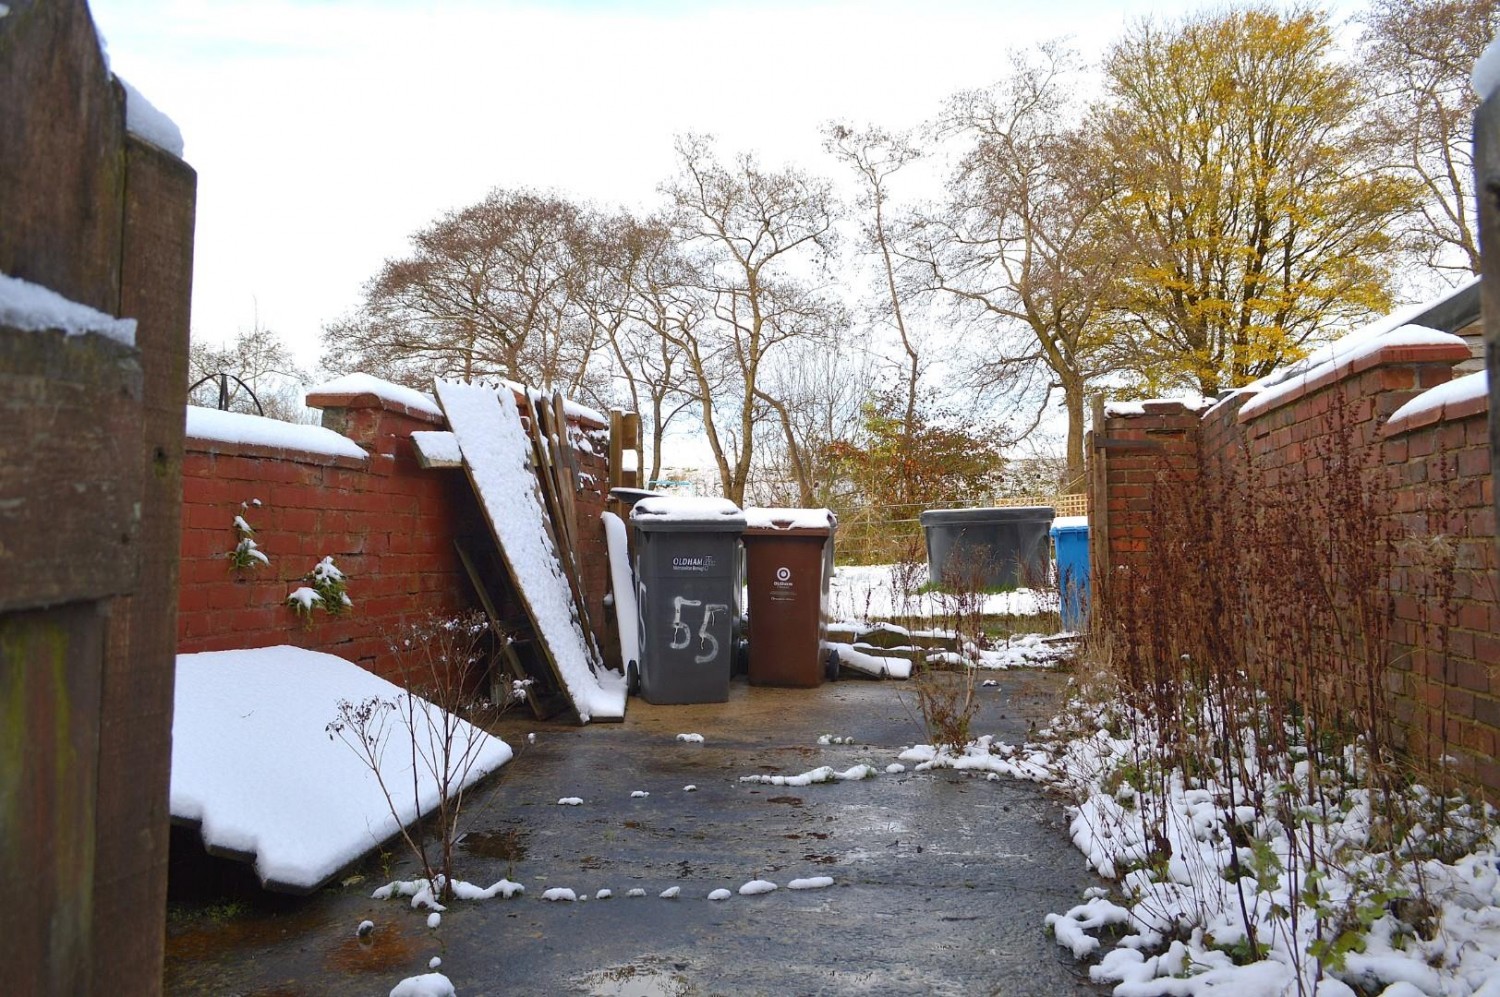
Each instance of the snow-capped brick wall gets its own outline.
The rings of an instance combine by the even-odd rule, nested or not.
[[[1387,588],[1392,593],[1387,704],[1413,754],[1435,750],[1446,723],[1447,746],[1492,793],[1500,790],[1500,592],[1497,587],[1487,385],[1452,380],[1452,369],[1471,355],[1461,343],[1435,342],[1371,349],[1349,362],[1316,371],[1289,391],[1238,393],[1200,414],[1178,403],[1146,403],[1140,415],[1109,415],[1091,453],[1094,491],[1091,542],[1097,585],[1144,566],[1156,546],[1171,541],[1162,508],[1205,502],[1251,502],[1253,488],[1264,501],[1327,493],[1329,467],[1343,437],[1351,463],[1359,467],[1361,487],[1395,550]],[[1451,587],[1437,577],[1433,544],[1455,544]],[[1322,516],[1314,501],[1306,506],[1307,516]]]
[[[420,468],[410,434],[447,428],[441,415],[366,391],[311,394],[307,403],[324,411],[324,427],[342,434],[369,454],[363,459],[288,444],[279,446],[188,437],[184,468],[181,585],[179,601],[179,649],[180,653],[289,644],[336,654],[396,681],[385,638],[405,621],[479,607],[454,545],[457,540],[479,555],[493,544],[464,470]],[[581,571],[594,623],[602,622],[607,566],[600,515],[605,497],[589,482],[576,496],[580,524],[589,538],[580,548]],[[337,617],[315,610],[309,625],[285,600],[325,555],[345,574],[352,609]],[[268,564],[232,572],[228,555],[238,541],[234,517],[243,516]],[[583,470],[598,482],[607,481],[602,459],[580,452]],[[501,602],[502,615],[519,612],[518,606]]]

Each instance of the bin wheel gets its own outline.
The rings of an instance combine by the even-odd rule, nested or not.
[[[640,689],[640,677],[639,668],[635,660],[630,660],[626,666],[627,692],[630,695],[639,695]]]
[[[827,681],[834,682],[838,681],[840,673],[840,668],[839,655],[837,650],[830,650],[825,661],[825,676]]]

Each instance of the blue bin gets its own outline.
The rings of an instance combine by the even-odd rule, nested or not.
[[[1049,532],[1055,546],[1060,603],[1061,623],[1064,630],[1078,632],[1085,629],[1088,621],[1090,592],[1089,529],[1086,517],[1055,518]]]

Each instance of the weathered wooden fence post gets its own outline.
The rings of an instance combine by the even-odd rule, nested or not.
[[[153,994],[161,990],[169,821],[168,808],[181,470],[196,176],[179,158],[125,133],[124,92],[106,68],[84,0],[10,0],[0,23],[0,271],[105,314],[137,318],[134,344],[96,334],[68,335],[17,311],[0,324],[0,661],[0,892],[23,900],[0,907],[8,993]]]

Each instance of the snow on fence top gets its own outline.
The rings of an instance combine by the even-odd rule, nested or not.
[[[1491,41],[1475,64],[1471,77],[1471,83],[1481,101],[1488,99],[1500,90],[1500,35]]]
[[[1433,411],[1440,412],[1446,407],[1488,398],[1488,379],[1486,371],[1479,371],[1436,386],[1416,396],[1396,410],[1388,421],[1389,427],[1410,421],[1419,424],[1424,424],[1430,420],[1422,418]]]
[[[564,401],[565,414],[568,418],[590,421],[602,427],[610,425],[608,419],[597,410],[567,398]],[[530,400],[541,398],[546,404],[546,396],[540,392],[520,383],[506,379],[501,379],[501,383],[516,393]]]
[[[1180,404],[1190,411],[1204,410],[1214,404],[1214,400],[1192,392],[1189,392],[1177,397],[1164,397],[1131,401],[1119,401],[1106,403],[1104,413],[1106,417],[1123,417],[1142,416],[1146,414],[1146,404],[1165,402]]]
[[[310,891],[438,803],[436,778],[420,764],[413,794],[412,753],[407,729],[391,716],[391,740],[381,757],[381,770],[400,813],[397,823],[372,772],[349,747],[324,729],[337,715],[341,699],[358,705],[371,699],[405,702],[406,692],[388,681],[333,655],[287,646],[179,655],[176,660],[170,804],[172,818],[199,823],[204,844],[212,850],[253,858],[261,881],[291,891]],[[513,750],[504,742],[458,721],[459,747],[471,736],[483,738],[465,787],[510,761]],[[426,737],[421,711],[439,709],[416,698],[418,738]]]
[[[95,333],[129,346],[134,346],[137,320],[116,318],[67,298],[41,285],[0,273],[0,325],[26,331],[60,331],[70,336]]]
[[[194,406],[187,406],[186,438],[244,445],[252,445],[367,460],[368,454],[350,439],[324,427],[290,423],[254,415],[229,412]]]
[[[1381,322],[1329,344],[1281,372],[1276,372],[1246,387],[1262,389],[1239,412],[1241,419],[1274,408],[1280,399],[1295,394],[1325,375],[1348,369],[1362,359],[1392,347],[1455,345],[1467,350],[1467,345],[1461,337],[1415,325],[1390,326]],[[1371,335],[1369,329],[1380,329]]]
[[[836,525],[836,517],[828,508],[779,508],[745,507],[744,512],[747,528],[758,529],[829,529]]]
[[[414,411],[441,418],[442,411],[431,396],[411,388],[402,386],[364,373],[352,373],[308,389],[306,393],[308,397],[320,395],[355,395],[368,394]]]
[[[116,76],[125,91],[125,114],[127,131],[178,158],[183,159],[184,145],[181,130],[171,118],[157,108],[132,85],[122,77]]]

